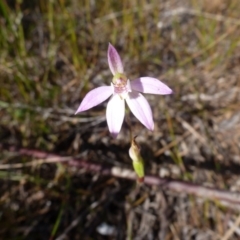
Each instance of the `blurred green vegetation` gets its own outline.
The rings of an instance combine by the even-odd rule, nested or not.
[[[164,74],[165,78],[174,74],[177,68],[193,68],[199,63],[204,63],[203,68],[212,69],[222,65],[225,60],[233,54],[239,43],[238,35],[240,22],[222,21],[202,15],[197,15],[198,21],[180,22],[178,14],[172,15],[173,24],[169,24],[169,20],[165,21],[163,29],[157,27],[165,13],[161,13],[164,3],[157,1],[109,1],[59,0],[23,1],[19,0],[13,1],[1,0],[0,5],[1,23],[0,32],[0,66],[1,82],[0,95],[1,119],[2,125],[10,126],[16,126],[22,137],[33,136],[39,140],[35,147],[40,146],[46,148],[50,144],[40,137],[52,133],[56,128],[56,122],[47,119],[44,108],[51,108],[55,110],[71,109],[73,113],[84,94],[96,84],[100,85],[111,81],[111,74],[103,71],[107,70],[106,55],[108,41],[115,45],[123,59],[129,78],[144,74],[157,75]],[[240,7],[234,1],[230,1],[225,11],[226,17],[231,18],[236,17]],[[189,2],[195,10],[209,6],[204,1],[200,2],[195,0]],[[169,83],[172,88],[178,89],[179,81],[177,80]],[[194,81],[190,80],[184,84],[189,84],[198,91],[198,86],[194,86]],[[58,116],[69,115],[69,111]],[[42,111],[35,111],[41,106]],[[174,2],[168,2],[174,7]],[[59,122],[58,127],[63,125]],[[218,11],[218,4],[215,11]],[[171,32],[167,30],[171,27]]]

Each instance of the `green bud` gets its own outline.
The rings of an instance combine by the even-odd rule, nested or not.
[[[133,138],[131,142],[131,146],[129,150],[129,154],[131,159],[132,159],[133,163],[133,167],[138,177],[138,182],[143,182],[144,180],[145,173],[144,172],[144,162],[141,156],[140,152],[140,148],[135,140],[137,136]]]

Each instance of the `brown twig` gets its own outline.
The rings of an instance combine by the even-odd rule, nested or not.
[[[39,159],[41,160],[35,160],[27,164],[1,164],[0,169],[10,169],[26,167],[35,166],[39,164],[47,163],[51,163],[64,162],[70,166],[74,166],[76,167],[83,168],[87,171],[109,176],[131,180],[136,180],[135,172],[129,169],[112,166],[107,166],[78,159],[71,157],[64,157],[54,154],[50,154],[45,152],[23,148],[18,149],[12,146],[10,147],[3,147],[0,143],[0,149],[2,149],[22,155],[28,156]],[[207,199],[219,201],[223,206],[240,210],[240,192],[233,192],[207,187],[192,183],[184,181],[171,179],[167,178],[163,178],[156,176],[147,175],[145,178],[144,183],[148,185],[157,186],[162,189],[167,190],[171,190],[179,193],[183,193],[190,194]]]
[[[232,227],[229,229],[221,239],[222,240],[226,240],[230,239],[235,231],[238,227],[240,223],[240,215],[239,215],[236,220]]]

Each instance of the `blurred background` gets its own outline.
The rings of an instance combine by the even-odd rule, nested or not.
[[[127,77],[131,79],[141,76],[152,76],[160,79],[175,91],[173,95],[165,96],[145,95],[153,109],[155,128],[153,133],[144,128],[134,116],[129,117],[134,135],[138,135],[138,142],[141,147],[147,174],[171,178],[229,191],[240,191],[239,175],[240,171],[240,37],[240,0],[136,0],[130,1],[62,0],[0,0],[0,187],[0,239],[7,239],[137,239],[205,239],[221,239],[234,223],[238,213],[236,209],[223,206],[217,200],[201,198],[148,185],[138,186],[135,181],[102,175],[100,171],[93,173],[84,168],[73,167],[59,162],[31,165],[37,158],[21,155],[21,149],[33,149],[62,156],[70,156],[103,165],[132,169],[132,163],[128,153],[130,142],[128,126],[125,122],[118,138],[112,139],[108,130],[105,117],[106,102],[84,113],[74,115],[82,99],[88,91],[98,86],[111,84],[112,76],[107,63],[107,50],[109,41],[115,46],[121,56]],[[225,239],[240,239],[240,228],[230,235]]]

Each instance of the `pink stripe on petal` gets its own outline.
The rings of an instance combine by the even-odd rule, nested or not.
[[[80,112],[85,111],[101,103],[111,96],[112,93],[113,95],[113,91],[111,86],[103,86],[96,88],[87,93],[83,100],[82,101],[80,105],[75,114],[79,113]]]
[[[136,91],[145,93],[154,94],[164,95],[171,94],[172,92],[172,90],[165,84],[159,80],[155,78],[149,77],[141,77],[130,82],[132,89]]]
[[[115,75],[117,73],[123,73],[123,67],[121,59],[116,49],[109,43],[108,50],[108,61],[109,67],[113,75]]]
[[[152,130],[154,129],[154,125],[151,107],[146,99],[142,94],[136,92],[133,92],[129,93],[129,98],[126,99],[128,105],[130,109],[134,115],[144,126],[150,130]]]
[[[113,137],[116,138],[121,129],[125,113],[125,104],[124,100],[121,99],[119,95],[113,95],[111,99],[109,101],[107,107],[106,116],[107,122],[109,129],[110,132]]]

